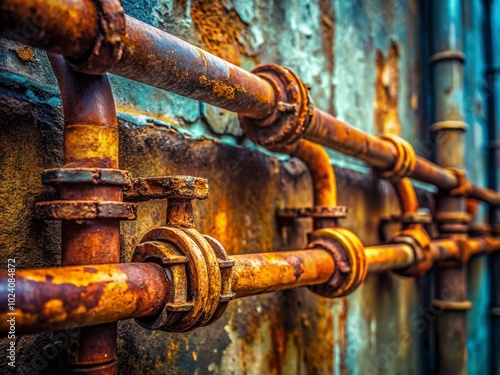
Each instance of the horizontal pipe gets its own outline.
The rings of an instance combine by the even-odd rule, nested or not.
[[[332,256],[327,251],[318,249],[307,249],[309,250],[239,255],[230,256],[235,262],[233,269],[233,290],[237,298],[309,285],[320,284],[325,282],[333,275],[335,268],[335,264]]]
[[[168,297],[169,284],[164,271],[160,266],[150,263],[124,263],[117,264],[70,266],[16,271],[14,284],[9,284],[9,276],[7,272],[0,272],[0,332],[7,332],[9,328],[8,319],[14,317],[16,333],[34,333],[51,330],[57,330],[88,326],[117,321],[122,319],[143,317],[158,313]],[[15,293],[15,303],[9,306],[9,299],[11,292]],[[15,290],[8,290],[13,286]],[[13,305],[13,310],[8,309]]]
[[[277,106],[274,89],[269,82],[259,77],[154,27],[126,15],[126,33],[121,57],[110,71],[115,74],[214,105],[250,118],[262,119],[274,114]],[[89,55],[100,32],[98,15],[92,0],[78,1],[63,0],[47,2],[40,0],[0,0],[0,36],[14,39],[51,52],[60,53],[74,60],[80,60]],[[362,160],[377,168],[392,168],[396,162],[397,151],[392,143],[366,133],[320,110],[316,110],[304,135],[306,139]],[[454,174],[422,158],[417,158],[416,167],[411,178],[434,185],[443,190],[449,190],[457,187],[458,181]],[[497,192],[474,186],[470,196],[496,206],[500,205],[500,196]]]
[[[169,292],[169,283],[162,268],[154,263],[125,263],[117,264],[70,266],[15,271],[15,291],[9,290],[9,276],[6,271],[0,272],[0,334],[8,332],[10,325],[8,319],[15,317],[16,334],[33,333],[90,326],[131,318],[137,318],[157,314],[165,305]],[[335,262],[329,252],[319,249],[302,250],[229,256],[235,263],[233,269],[232,288],[236,298],[327,282],[335,271]],[[415,261],[413,249],[407,244],[390,244],[365,248],[369,272],[379,272],[404,268],[411,265]],[[460,245],[456,240],[442,239],[431,242],[431,251],[435,261],[460,258]],[[500,238],[484,237],[467,240],[471,254],[500,251]],[[15,303],[13,311],[9,309],[9,295],[15,292]]]
[[[390,244],[386,245],[374,246],[365,248],[365,253],[368,264],[368,273],[379,272],[404,268],[413,264],[415,260],[415,254],[412,247],[407,244]]]

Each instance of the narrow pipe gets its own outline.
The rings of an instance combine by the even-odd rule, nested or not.
[[[169,283],[165,273],[159,265],[148,263],[124,263],[120,264],[71,266],[55,268],[43,268],[31,270],[21,270],[16,272],[16,303],[14,311],[8,311],[8,277],[6,272],[0,273],[0,332],[7,332],[9,328],[8,318],[15,316],[17,333],[36,333],[44,331],[71,329],[112,322],[127,318],[142,317],[158,313],[168,296]]]
[[[263,119],[275,116],[277,106],[274,89],[271,83],[175,37],[126,15],[127,32],[124,39],[122,55],[109,72],[235,112],[250,118]],[[93,43],[100,35],[97,12],[92,1],[77,2],[66,0],[53,2],[18,0],[1,0],[0,5],[0,36],[17,40],[53,52],[60,53],[74,60],[84,59],[92,51]],[[360,159],[374,167],[391,168],[395,163],[397,155],[394,147],[391,143],[365,133],[315,108],[311,123],[305,131],[304,138]],[[416,168],[410,177],[434,185],[443,190],[455,189],[458,182],[455,175],[422,158],[418,158]],[[500,205],[500,194],[475,186],[471,196],[493,205]]]
[[[335,263],[331,255],[326,250],[311,249],[307,250],[240,255],[236,255],[229,257],[235,261],[235,265],[233,269],[233,290],[237,298],[302,286],[325,283],[331,276],[335,270]]]
[[[61,55],[49,54],[49,58],[60,87],[64,113],[64,168],[118,168],[118,126],[113,95],[106,75],[90,75],[74,72]],[[62,265],[117,263],[120,259],[120,224],[118,219],[97,219],[93,220],[62,220]],[[90,366],[105,367],[104,374],[116,374],[117,340],[117,326],[115,322],[82,329],[78,334],[78,345],[69,346],[67,360],[71,367],[71,371],[75,373],[87,372]],[[122,201],[121,186],[111,185],[76,184],[62,184],[60,198],[66,201]]]

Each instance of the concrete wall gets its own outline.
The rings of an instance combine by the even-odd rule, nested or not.
[[[425,48],[421,45],[426,29],[418,0],[216,0],[210,1],[122,0],[126,13],[180,37],[248,70],[261,63],[279,63],[292,69],[311,85],[314,104],[371,133],[391,132],[408,139],[419,153],[427,156],[432,149],[422,130],[430,124],[425,107]],[[253,297],[232,302],[223,317],[213,325],[185,335],[143,330],[132,320],[119,323],[119,348],[120,374],[416,374],[432,372],[432,343],[428,313],[432,276],[414,280],[382,274],[369,276],[366,284],[346,299],[330,300],[317,297],[305,288]],[[111,75],[120,123],[120,167],[138,176],[185,174],[209,178],[210,198],[195,205],[198,230],[218,238],[230,254],[271,251],[304,247],[310,222],[300,220],[293,230],[284,231],[277,226],[275,212],[277,208],[310,206],[313,200],[309,175],[302,162],[264,151],[244,138],[235,115],[216,108]],[[60,165],[62,157],[62,110],[57,85],[44,52],[0,39],[0,228],[0,265],[14,256],[20,269],[56,265],[60,258],[60,223],[39,221],[33,217],[34,202],[57,198],[57,192],[40,184],[42,170]],[[399,210],[391,185],[378,181],[362,163],[331,151],[338,176],[339,204],[349,206],[349,217],[341,223],[356,232],[367,245],[380,243],[380,220]],[[59,333],[20,337],[18,344],[18,374],[63,373]],[[135,245],[147,231],[164,223],[166,202],[141,203],[137,221],[122,223],[122,261],[129,261]],[[481,132],[474,130],[475,141],[469,146],[478,159],[483,152]],[[479,325],[470,345],[484,340],[485,326]],[[422,205],[432,207],[430,192],[422,192]],[[475,176],[482,181],[484,165],[478,166]],[[399,229],[395,224],[385,229],[390,234]],[[480,321],[486,305],[482,309],[472,323]],[[0,341],[0,352],[5,353],[6,340]],[[471,373],[481,374],[481,368],[471,368]],[[481,25],[470,25],[477,33]]]

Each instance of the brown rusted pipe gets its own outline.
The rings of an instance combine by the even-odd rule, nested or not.
[[[275,116],[277,107],[274,88],[268,81],[231,64],[171,35],[126,15],[127,32],[123,41],[123,52],[110,72],[235,112],[247,117],[259,119]],[[102,38],[98,25],[99,20],[94,3],[90,1],[75,2],[67,0],[47,3],[40,1],[33,2],[24,0],[1,0],[0,5],[0,35],[26,43],[53,52],[60,53],[74,60],[80,60],[91,53],[95,39]],[[396,162],[396,149],[391,143],[364,132],[322,111],[314,109],[311,122],[305,129],[305,138],[362,160],[374,167],[391,168]],[[417,158],[416,168],[410,177],[436,186],[443,190],[456,188],[458,182],[454,174],[422,158]],[[471,190],[471,197],[484,201],[491,205],[500,205],[500,195],[493,191],[475,186]]]
[[[125,263],[121,264],[70,266],[55,268],[43,268],[31,270],[21,270],[16,272],[16,303],[14,311],[8,311],[7,294],[7,272],[0,272],[0,332],[7,332],[9,313],[15,314],[17,333],[35,333],[44,331],[68,329],[90,326],[116,321],[127,318],[148,316],[157,313],[164,304],[169,292],[169,282],[163,269],[158,265],[151,263]]]
[[[333,207],[337,206],[337,193],[335,173],[327,152],[322,146],[306,140],[300,140],[292,155],[298,158],[304,162],[310,171],[314,190],[314,202],[315,206]]]
[[[368,272],[379,272],[404,268],[413,264],[415,260],[415,254],[411,246],[407,244],[386,244],[388,245],[373,246],[365,248],[365,253],[368,264]]]
[[[113,95],[106,75],[89,75],[73,71],[61,55],[48,55],[59,84],[64,112],[64,168],[118,168],[118,126]],[[106,219],[88,220],[62,220],[62,265],[116,263],[120,262],[120,224],[118,219]],[[70,345],[67,359],[75,373],[88,371],[88,366],[100,366],[107,364],[106,374],[116,373],[117,339],[117,327],[115,322],[82,329],[78,335],[78,345]],[[61,200],[69,202],[94,201],[107,201],[122,202],[121,186],[72,183],[61,185]]]
[[[320,284],[326,282],[334,272],[335,268],[335,263],[330,253],[324,250],[314,249],[306,250],[229,256],[236,262],[233,268],[233,290],[237,298],[258,294],[287,289],[302,286]]]

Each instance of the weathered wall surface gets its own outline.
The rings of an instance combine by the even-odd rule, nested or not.
[[[248,70],[261,63],[279,63],[292,69],[311,85],[315,105],[336,114],[361,129],[374,133],[392,132],[410,140],[419,153],[426,155],[430,148],[420,129],[428,124],[423,106],[420,13],[417,0],[352,0],[221,0],[207,1],[155,0],[127,1],[122,2],[128,14],[180,37]],[[420,374],[430,370],[431,362],[427,312],[431,278],[401,279],[390,274],[370,275],[365,285],[349,297],[331,301],[303,289],[248,298],[231,303],[223,317],[212,326],[183,335],[144,330],[131,320],[120,323],[119,356],[121,374]],[[244,138],[234,114],[112,75],[111,79],[120,121],[120,167],[138,176],[185,174],[209,178],[210,199],[196,203],[196,220],[200,231],[218,238],[230,254],[290,249],[304,247],[310,223],[303,219],[285,237],[275,221],[276,208],[311,206],[312,198],[310,178],[302,162],[266,152]],[[50,266],[59,263],[60,225],[34,219],[34,202],[56,198],[58,193],[40,184],[42,170],[60,165],[62,157],[62,114],[57,85],[44,53],[7,41],[0,41],[0,211],[0,265],[13,256],[22,268]],[[399,210],[391,187],[366,173],[368,168],[353,159],[331,152],[338,176],[339,204],[349,206],[350,216],[341,223],[356,232],[368,246],[379,243],[380,220]],[[63,373],[59,333],[22,337],[18,344],[18,373]],[[122,261],[129,261],[135,245],[147,231],[164,223],[166,202],[155,201],[141,204],[137,221],[122,224]],[[474,342],[484,339],[484,329],[479,328]],[[424,205],[430,205],[428,194],[423,197]],[[5,341],[0,341],[0,352],[4,353]]]

